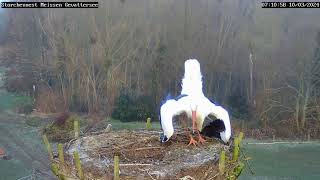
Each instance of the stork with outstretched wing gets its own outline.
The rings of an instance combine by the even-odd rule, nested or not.
[[[167,142],[174,133],[173,120],[174,117],[183,113],[186,113],[188,117],[192,119],[192,129],[193,133],[197,133],[198,137],[198,142],[203,143],[206,141],[201,135],[204,131],[207,131],[203,134],[215,136],[219,138],[226,143],[229,141],[231,134],[231,129],[229,115],[227,111],[223,108],[212,103],[209,99],[204,96],[202,89],[202,77],[200,67],[200,63],[195,59],[191,59],[184,62],[185,69],[184,76],[182,82],[182,90],[179,98],[174,99],[168,98],[163,103],[160,108],[160,117],[161,125],[163,132],[160,138],[160,142]],[[216,116],[216,120],[210,123],[208,127],[203,128],[204,119],[210,115]],[[189,146],[191,144],[195,145],[197,143],[191,134],[189,134],[190,138]]]

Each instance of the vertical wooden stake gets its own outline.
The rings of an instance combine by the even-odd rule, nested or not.
[[[51,171],[52,171],[54,175],[58,176],[59,174],[59,170],[57,164],[53,162],[51,165]]]
[[[74,128],[75,138],[77,139],[79,136],[79,124],[78,120],[74,120]]]
[[[59,174],[58,176],[59,180],[66,180],[65,175],[63,174]]]
[[[308,130],[307,139],[307,141],[311,141],[311,134],[310,136],[311,132],[312,131]]]
[[[43,139],[44,143],[46,146],[47,150],[49,154],[50,160],[51,162],[53,159],[53,155],[51,146],[48,140],[46,135],[43,135]]]
[[[237,179],[240,175],[245,166],[245,164],[241,162],[239,162],[239,163],[234,170],[233,175],[234,173],[234,178]]]
[[[117,156],[114,156],[114,180],[120,180],[119,173],[119,156],[115,155]]]
[[[222,175],[224,174],[225,170],[225,159],[226,159],[225,155],[225,151],[223,149],[220,153],[219,166],[219,174]]]
[[[238,159],[240,147],[239,146],[239,137],[235,137],[234,142],[234,148],[232,160],[235,161],[239,160]]]
[[[60,167],[64,167],[65,163],[64,156],[63,145],[59,143],[58,146],[58,152],[60,164]]]
[[[244,133],[242,132],[240,132],[238,137],[239,139],[239,147],[241,143],[242,142],[244,135]]]
[[[152,127],[151,122],[151,118],[147,118],[146,127],[147,130],[150,130]]]
[[[274,133],[273,136],[273,141],[277,140],[276,139]]]
[[[77,151],[74,151],[73,156],[74,154],[74,159],[78,174],[78,175],[80,179],[81,180],[85,179],[84,178],[83,172],[82,169],[80,160],[79,155]]]

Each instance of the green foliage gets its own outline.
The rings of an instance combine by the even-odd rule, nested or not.
[[[140,96],[132,95],[126,91],[122,91],[119,96],[117,100],[115,108],[112,114],[112,117],[121,121],[127,122],[128,121],[141,121],[146,119],[149,117],[154,117],[154,106],[152,102],[151,97],[147,96]]]
[[[25,96],[19,96],[21,97],[17,97],[16,100],[15,104],[17,104],[18,112],[18,113],[29,114],[33,111],[33,103],[32,98]]]
[[[227,177],[226,179],[229,180],[236,180],[240,175],[242,171],[245,167],[245,164],[241,162],[238,163],[238,164],[233,170]]]
[[[43,123],[42,121],[43,121],[41,118],[33,117],[27,117],[25,122],[26,122],[27,125],[33,127],[39,127],[44,124]]]
[[[44,133],[47,135],[50,140],[55,141],[61,141],[63,142],[71,139],[74,138],[74,121],[77,120],[79,121],[81,127],[81,124],[83,127],[83,123],[77,119],[79,118],[75,116],[72,116],[68,118],[62,125],[55,123],[49,125],[44,129]]]
[[[249,105],[247,100],[245,96],[243,96],[239,93],[233,93],[233,94],[229,96],[228,101],[229,109],[230,107],[232,116],[240,119],[244,119],[248,118],[249,112]]]

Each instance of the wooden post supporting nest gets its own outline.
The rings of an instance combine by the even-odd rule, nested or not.
[[[244,163],[240,162],[238,164],[234,169],[231,176],[230,175],[230,179],[232,179],[236,180],[240,175],[245,166]]]
[[[232,160],[235,161],[239,160],[238,159],[240,147],[239,149],[239,137],[235,137],[234,142],[234,147]]]
[[[83,172],[82,169],[80,160],[79,155],[77,151],[76,151],[72,154],[74,155],[74,159],[78,174],[78,175],[80,179],[81,180],[85,179],[84,178]]]
[[[65,163],[64,156],[63,145],[59,143],[58,146],[57,150],[58,148],[58,153],[59,157],[60,167],[64,167]]]
[[[56,163],[52,162],[51,167],[51,171],[52,171],[54,175],[58,176],[59,174],[59,169]]]
[[[49,154],[50,160],[52,163],[53,157],[53,155],[51,146],[46,135],[43,135],[43,139],[44,143],[46,146],[47,150]]]
[[[225,152],[223,149],[220,153],[219,164],[219,173],[221,177],[223,175],[225,171],[225,158],[226,160]]]
[[[147,130],[150,130],[152,127],[151,122],[151,118],[147,118],[146,127]]]
[[[234,143],[234,148],[232,160],[235,161],[237,161],[239,156],[240,146],[240,144],[242,140],[244,135],[243,132],[240,132],[238,136],[236,138],[235,136]]]
[[[239,147],[243,139],[244,135],[243,131],[242,133],[241,131],[239,134]]]
[[[79,136],[79,124],[78,120],[74,120],[74,128],[75,138],[77,139]]]
[[[120,180],[119,173],[119,156],[117,155],[115,156],[114,157],[114,180]]]
[[[52,150],[51,146],[48,140],[46,135],[43,135],[43,140],[46,146],[47,150],[49,154],[51,165],[51,171],[52,171],[54,175],[58,176],[59,180],[65,180],[64,175],[60,174],[59,173],[59,168],[58,166],[54,161]],[[64,163],[63,149],[62,144],[58,144],[58,150],[60,163],[62,162]],[[60,169],[62,167],[61,163],[60,165]],[[61,152],[62,150],[62,154]]]

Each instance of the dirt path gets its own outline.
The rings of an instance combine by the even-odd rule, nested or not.
[[[50,170],[49,165],[49,161],[44,147],[41,141],[41,137],[38,132],[37,128],[30,127],[25,124],[24,118],[18,115],[13,114],[1,113],[0,116],[0,147],[6,150],[6,153],[12,158],[9,160],[0,160],[0,171],[1,175],[0,179],[7,179],[7,180],[20,178],[29,175],[35,171],[39,174],[37,179],[53,179]],[[20,171],[16,173],[12,173],[10,169],[2,168],[2,166],[6,166],[8,164],[6,163],[18,165],[25,169]],[[11,175],[15,174],[15,176]]]

